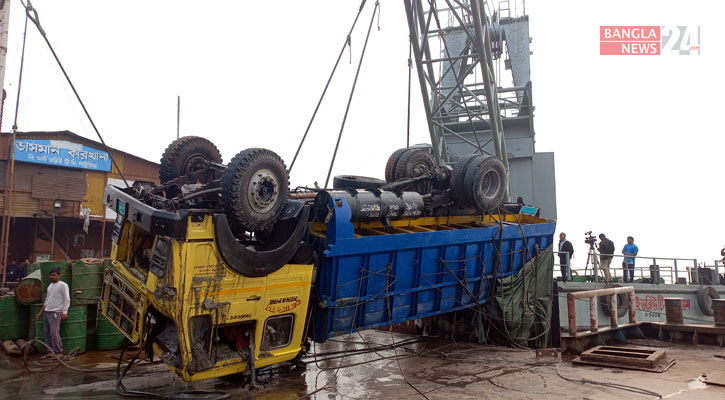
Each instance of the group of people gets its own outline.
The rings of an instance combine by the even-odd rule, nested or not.
[[[614,256],[615,246],[611,240],[602,232],[599,236],[600,242],[596,247],[599,252],[599,270],[604,274],[604,282],[611,283],[612,281],[610,270],[611,262]],[[622,264],[623,270],[623,282],[634,282],[635,262],[638,252],[638,248],[632,236],[627,236],[627,242],[621,252],[625,256]],[[566,234],[562,231],[559,236],[559,254],[560,261],[561,279],[566,282],[569,278],[569,271],[571,267],[571,259],[574,253],[574,249],[572,243],[566,239]]]
[[[28,259],[24,260],[22,263],[18,263],[13,259],[7,267],[5,272],[6,276],[6,282],[18,282],[24,278],[27,274],[27,269],[30,264]]]

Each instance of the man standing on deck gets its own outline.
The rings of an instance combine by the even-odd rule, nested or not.
[[[612,283],[611,275],[609,270],[611,262],[615,248],[614,243],[605,236],[602,232],[599,236],[601,242],[598,248],[600,255],[600,268],[604,275],[605,283]]]
[[[574,253],[574,251],[572,243],[566,239],[566,235],[563,231],[560,234],[559,250],[560,266],[562,281],[568,281],[568,272],[570,268],[571,263],[571,259]],[[568,253],[568,256],[564,253]]]
[[[627,243],[622,250],[622,254],[629,257],[625,258],[624,282],[634,282],[635,262],[635,257],[638,253],[638,247],[634,244],[634,240],[632,236],[627,236]],[[629,281],[627,278],[629,273]]]
[[[67,314],[70,304],[69,288],[65,282],[60,281],[60,271],[58,268],[50,269],[49,278],[51,282],[47,289],[46,299],[41,310],[36,316],[36,320],[40,320],[42,316],[44,319],[44,336],[46,344],[52,349],[52,353],[58,355],[62,355],[62,345],[59,332],[61,320],[67,320]],[[52,358],[53,354],[46,355]]]

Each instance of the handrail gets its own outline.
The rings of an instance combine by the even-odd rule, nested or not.
[[[598,302],[597,300],[598,296],[609,296],[610,326],[614,328],[618,327],[618,306],[617,295],[621,293],[627,293],[629,306],[629,323],[636,323],[636,311],[635,304],[634,287],[630,286],[618,287],[572,292],[567,294],[567,306],[569,329],[569,336],[577,336],[576,309],[576,300],[583,298],[590,298],[590,332],[598,332],[598,312],[597,308]]]
[[[648,264],[644,266],[637,266],[636,261],[634,271],[640,271],[641,276],[643,271],[650,271],[656,273],[659,277],[666,278],[670,278],[670,283],[676,283],[683,273],[686,275],[688,283],[700,282],[698,271],[699,267],[696,258],[661,257],[653,256],[630,256],[619,254],[603,254],[595,252],[595,262],[591,262],[591,266],[594,276],[594,282],[600,281],[599,272],[600,256],[611,256],[618,259],[633,258],[643,260],[648,260]],[[567,280],[571,280],[572,271],[586,271],[588,268],[571,268],[571,262],[568,258],[568,253],[564,252],[554,251],[554,255],[565,254],[566,258],[565,263],[569,265]],[[613,264],[609,267],[610,271],[625,271],[625,268],[618,268]],[[720,271],[718,263],[714,264],[715,273],[719,275]],[[671,262],[671,265],[659,265],[663,262]],[[650,266],[658,266],[654,271]],[[658,278],[654,283],[659,283]],[[556,266],[561,264],[555,262]],[[718,282],[713,283],[718,285]]]

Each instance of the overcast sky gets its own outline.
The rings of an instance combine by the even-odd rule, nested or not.
[[[535,101],[536,151],[555,151],[559,231],[566,231],[576,247],[574,265],[585,263],[584,231],[605,232],[620,250],[627,235],[633,235],[643,256],[695,258],[713,263],[725,243],[724,188],[722,183],[725,142],[722,123],[724,46],[721,37],[722,1],[613,1],[592,2],[549,0],[526,2],[531,24],[533,97]],[[176,134],[176,95],[182,96],[181,134],[204,136],[218,145],[226,162],[246,147],[265,147],[277,152],[289,165],[360,2],[356,0],[250,2],[34,0],[42,24],[109,146],[156,161]],[[345,173],[382,177],[386,159],[396,149],[405,146],[408,36],[402,1],[381,0],[380,30],[373,30],[333,174]],[[29,26],[18,130],[68,130],[96,139],[35,27]],[[292,185],[323,184],[374,2],[370,1],[352,38],[352,65],[347,54],[292,174]],[[702,54],[698,56],[599,56],[599,25],[700,25]],[[24,13],[20,2],[12,0],[3,131],[10,130],[14,114]],[[429,141],[418,87],[413,88],[412,143]]]

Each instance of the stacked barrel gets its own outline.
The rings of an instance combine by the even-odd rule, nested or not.
[[[13,295],[0,297],[0,341],[26,338],[44,340],[44,327],[43,320],[36,321],[35,317],[41,309],[50,282],[48,276],[50,270],[56,268],[60,269],[60,279],[69,285],[71,301],[67,319],[61,322],[60,335],[64,350],[67,353],[76,349],[80,354],[89,349],[109,350],[121,348],[126,338],[98,310],[97,306],[101,293],[104,272],[105,268],[113,268],[113,264],[107,260],[86,258],[74,261],[48,262],[30,265],[27,270],[28,275],[18,284]],[[36,351],[47,352],[46,347],[36,342]]]

